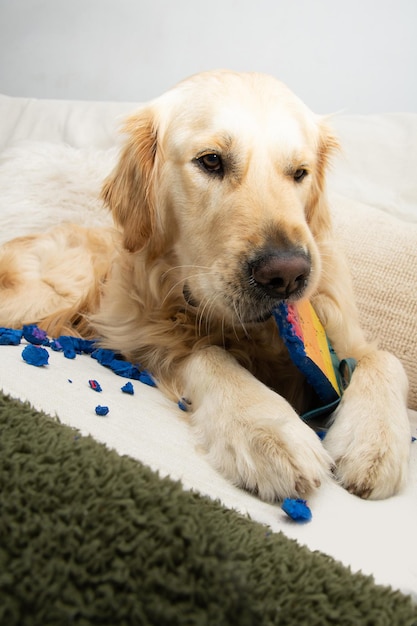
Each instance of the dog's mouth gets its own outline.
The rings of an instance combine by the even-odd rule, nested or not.
[[[263,295],[262,297],[257,293],[249,295],[250,289],[235,303],[231,297],[226,298],[225,308],[233,318],[238,320],[241,323],[247,325],[264,323],[270,319],[274,310],[280,302],[287,301],[291,302],[301,299],[304,294],[305,289],[300,289],[288,297],[272,297]],[[183,288],[183,296],[187,304],[195,309],[199,308],[201,304],[193,294],[188,284],[185,284]]]
[[[310,282],[312,271],[311,256],[299,247],[291,247],[283,250],[274,248],[264,249],[249,260],[243,261],[240,272],[236,274],[237,280],[229,280],[223,275],[219,283],[224,286],[216,295],[210,294],[211,305],[207,309],[212,314],[216,309],[223,322],[228,319],[233,324],[238,321],[246,325],[266,322],[280,302],[285,301],[294,302],[304,297]],[[183,289],[183,296],[188,305],[194,308],[203,310],[207,300],[194,293],[188,282]]]

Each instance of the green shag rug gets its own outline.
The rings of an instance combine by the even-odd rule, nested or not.
[[[118,454],[23,404],[0,395],[0,622],[1,626],[130,625],[180,626],[263,625],[357,625],[389,626],[417,624],[417,608],[409,598],[388,588],[376,586],[370,577],[355,574],[323,554],[311,552],[280,534],[273,534],[266,528],[197,494],[183,491],[179,483],[163,479],[136,461]]]

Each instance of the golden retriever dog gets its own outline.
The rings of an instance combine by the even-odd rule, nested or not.
[[[408,383],[399,360],[366,341],[358,321],[349,274],[334,236],[326,195],[326,168],[338,144],[326,120],[312,113],[286,86],[266,75],[222,71],[197,74],[138,110],[125,124],[126,141],[114,171],[104,183],[102,196],[113,215],[115,228],[91,229],[73,225],[60,225],[45,234],[26,236],[5,244],[0,255],[0,324],[17,326],[37,322],[50,333],[71,332],[100,338],[103,345],[150,370],[164,394],[187,405],[190,423],[211,464],[229,480],[269,501],[308,494],[332,474],[348,491],[366,498],[385,498],[399,491],[407,478],[410,437],[406,400]],[[304,379],[291,362],[271,314],[279,302],[310,299],[339,358],[354,357],[358,363],[323,443],[298,414],[309,407],[312,396]]]

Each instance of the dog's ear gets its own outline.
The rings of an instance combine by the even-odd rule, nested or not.
[[[319,124],[319,139],[317,149],[317,164],[310,196],[307,207],[307,219],[314,235],[319,237],[330,229],[331,225],[330,213],[327,201],[326,190],[326,175],[330,162],[331,158],[340,148],[339,142],[328,125],[322,119]]]
[[[115,169],[105,182],[102,191],[102,197],[111,209],[115,222],[122,227],[124,247],[131,252],[135,252],[149,245],[150,250],[156,246],[155,227],[156,218],[155,191],[156,163],[158,150],[157,145],[157,130],[153,112],[151,108],[146,108],[131,116],[126,122],[123,129],[127,134],[127,140]],[[156,255],[156,249],[151,253]]]

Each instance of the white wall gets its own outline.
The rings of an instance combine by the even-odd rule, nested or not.
[[[157,95],[180,79],[199,70],[220,67],[268,72],[283,80],[316,111],[321,113],[342,110],[353,112],[417,111],[417,0],[0,0],[0,92],[24,96],[78,99],[145,100]]]

